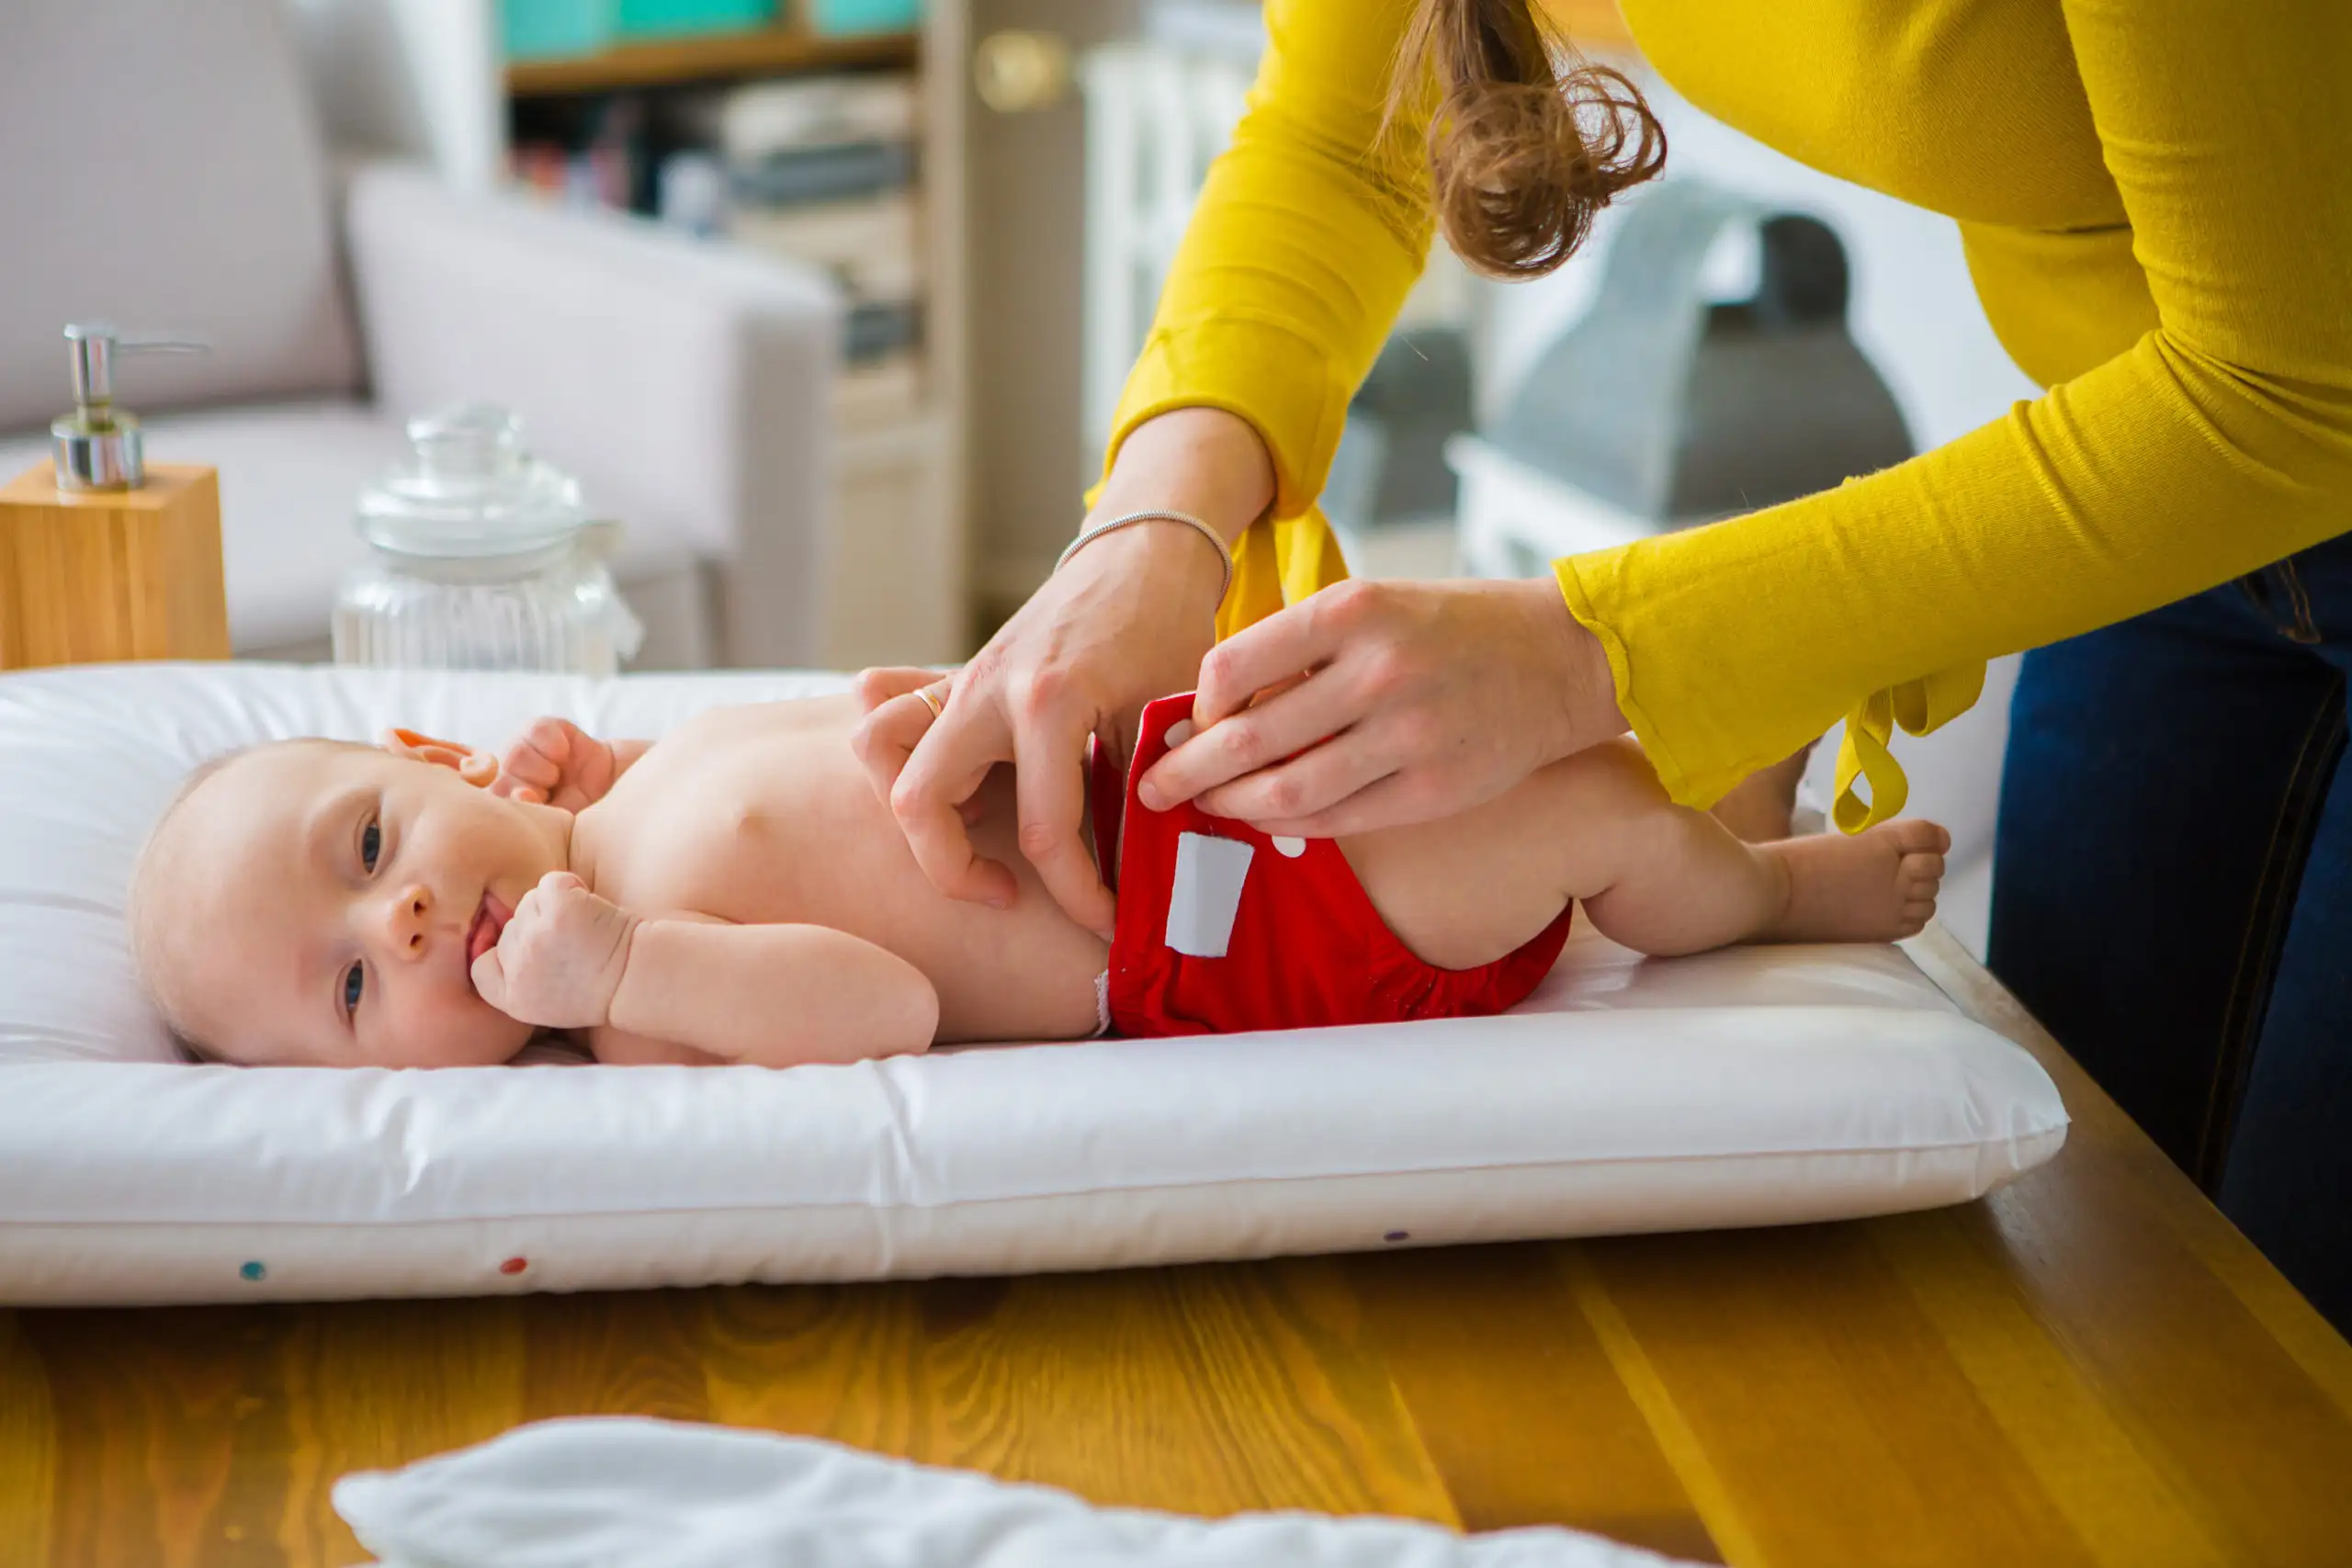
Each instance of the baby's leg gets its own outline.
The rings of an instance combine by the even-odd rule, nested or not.
[[[1490,962],[1532,938],[1574,897],[1603,934],[1644,953],[1663,955],[1693,953],[1741,941],[1883,941],[1917,932],[1931,916],[1949,835],[1924,821],[1890,824],[1857,838],[1816,837],[1758,846],[1744,844],[1709,815],[1672,805],[1637,749],[1621,740],[1546,767],[1493,803],[1441,821],[1351,838],[1341,845],[1375,906],[1406,945],[1429,963],[1453,969]]]
[[[1813,745],[1809,744],[1790,757],[1747,777],[1712,807],[1710,814],[1742,840],[1760,844],[1790,837],[1796,794],[1812,756]]]
[[[1669,807],[1649,764],[1630,739],[1598,746],[1540,770],[1500,797],[1450,818],[1342,839],[1340,846],[1380,915],[1406,946],[1425,961],[1443,968],[1468,968],[1501,958],[1540,933],[1573,897],[1589,901],[1606,897],[1634,853],[1627,825],[1672,826],[1645,820]],[[1738,841],[1702,813],[1679,813],[1736,848]]]

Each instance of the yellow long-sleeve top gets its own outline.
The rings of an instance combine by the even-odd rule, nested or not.
[[[1622,708],[1676,798],[1700,806],[1851,714],[1839,817],[1850,829],[1900,808],[1903,779],[1883,749],[1894,718],[1917,733],[1973,703],[1985,658],[2052,641],[2175,601],[2352,528],[2352,5],[2321,0],[1621,0],[1636,41],[1661,74],[1698,106],[1806,164],[1957,219],[1979,297],[2001,342],[2047,393],[1936,451],[1793,503],[1555,564],[1569,609],[1605,646]],[[1214,168],[1123,402],[1114,439],[1170,407],[1216,405],[1247,418],[1268,444],[1279,481],[1272,523],[1246,540],[1228,627],[1334,576],[1337,558],[1314,507],[1350,401],[1423,262],[1432,231],[1419,125],[1384,144],[1376,137],[1408,0],[1268,0],[1269,51],[1232,149]],[[1871,812],[1843,789],[1859,767],[1871,782]]]

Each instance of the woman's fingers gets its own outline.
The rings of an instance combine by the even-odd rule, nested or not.
[[[1250,809],[1228,809],[1202,799],[1202,806],[1215,814],[1247,818],[1303,816],[1330,803],[1330,799],[1289,799],[1291,782],[1268,795],[1265,785],[1274,778],[1277,764],[1346,728],[1363,716],[1363,703],[1352,682],[1336,665],[1301,680],[1286,682],[1276,694],[1217,721],[1203,722],[1198,698],[1194,708],[1196,733],[1155,763],[1139,784],[1143,804],[1159,810],[1211,792],[1232,806],[1249,805]],[[1379,776],[1384,769],[1353,780],[1351,789]],[[1294,783],[1301,776],[1285,769],[1279,772]]]
[[[1014,735],[1020,845],[1023,856],[1035,868],[1049,895],[1071,919],[1108,941],[1113,933],[1114,902],[1084,840],[1086,745],[1090,716],[1066,708],[1044,715]]]
[[[917,688],[893,695],[870,709],[853,733],[852,744],[879,800],[888,805],[906,762],[938,716],[916,694]]]
[[[938,671],[916,667],[876,667],[862,671],[854,679],[853,689],[864,710],[870,714],[895,698],[941,682],[943,678]]]
[[[986,902],[1010,897],[1010,874],[1000,884],[988,871],[1004,869],[977,855],[970,848],[969,831],[983,815],[977,785],[950,804],[961,844],[943,834],[944,819],[933,809],[929,796],[910,785],[905,808],[921,826],[922,840],[901,812],[897,788],[915,751],[941,717],[950,681],[929,670],[868,670],[858,676],[860,699],[877,699],[853,735],[853,746],[878,798],[892,809],[927,876],[935,863],[954,868],[962,884],[977,890],[968,896]],[[943,699],[942,710],[934,711],[925,694]],[[973,880],[971,867],[981,868]]]
[[[1351,728],[1317,746],[1204,791],[1195,803],[1209,814],[1243,820],[1272,833],[1271,824],[1318,820],[1365,788],[1397,773],[1401,763],[1396,746],[1383,743],[1381,728]],[[1245,713],[1227,726],[1253,716]],[[1328,831],[1299,836],[1329,837]]]
[[[1204,729],[1242,710],[1259,693],[1291,680],[1327,660],[1344,641],[1351,626],[1361,618],[1362,594],[1353,584],[1343,581],[1245,628],[1213,649],[1201,664],[1194,705],[1194,721]]]
[[[1362,787],[1322,811],[1296,819],[1255,822],[1251,825],[1269,835],[1307,839],[1335,839],[1404,823],[1419,822],[1435,815],[1407,775],[1394,772]]]
[[[920,697],[910,694],[892,701],[891,711],[906,705],[921,711],[928,724],[905,759],[888,795],[889,807],[922,869],[937,888],[953,897],[1009,908],[1018,887],[1007,867],[978,855],[972,846],[959,807],[976,794],[995,763],[1012,760],[1012,746],[993,704],[956,704],[934,721]]]

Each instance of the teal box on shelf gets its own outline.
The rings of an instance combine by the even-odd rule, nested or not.
[[[501,12],[503,39],[506,58],[513,62],[594,54],[611,42],[614,21],[614,0],[502,0]]]
[[[904,31],[919,28],[923,15],[923,0],[803,0],[810,29],[820,35],[834,36]]]
[[[617,28],[624,38],[646,39],[755,29],[772,21],[776,12],[776,0],[617,0]]]

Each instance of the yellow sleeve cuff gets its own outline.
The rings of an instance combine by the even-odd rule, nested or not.
[[[1584,579],[1588,570],[1606,572],[1618,551],[1604,551],[1555,561],[1555,574],[1571,615],[1598,638],[1608,660],[1618,705],[1672,800],[1693,808],[1709,808],[1747,776],[1792,753],[1808,736],[1775,730],[1775,714],[1754,715],[1748,734],[1682,736],[1691,718],[1657,710],[1645,702],[1632,651],[1620,629],[1599,607]],[[1929,733],[1973,706],[1982,693],[1985,666],[1979,660],[1869,694],[1849,708],[1838,760],[1832,818],[1842,830],[1852,834],[1897,816],[1907,801],[1907,780],[1889,747],[1896,727],[1915,736]],[[1690,766],[1688,757],[1722,755],[1729,750],[1732,760],[1709,766]],[[1754,754],[1735,748],[1754,746],[1760,736],[1772,745]],[[1868,784],[1867,798],[1857,784]]]
[[[1180,408],[1214,407],[1247,421],[1264,443],[1275,470],[1274,516],[1295,519],[1310,513],[1344,429],[1352,388],[1335,375],[1331,357],[1308,339],[1281,324],[1231,313],[1156,326],[1125,385],[1104,457],[1106,476],[1129,434],[1151,418]]]

